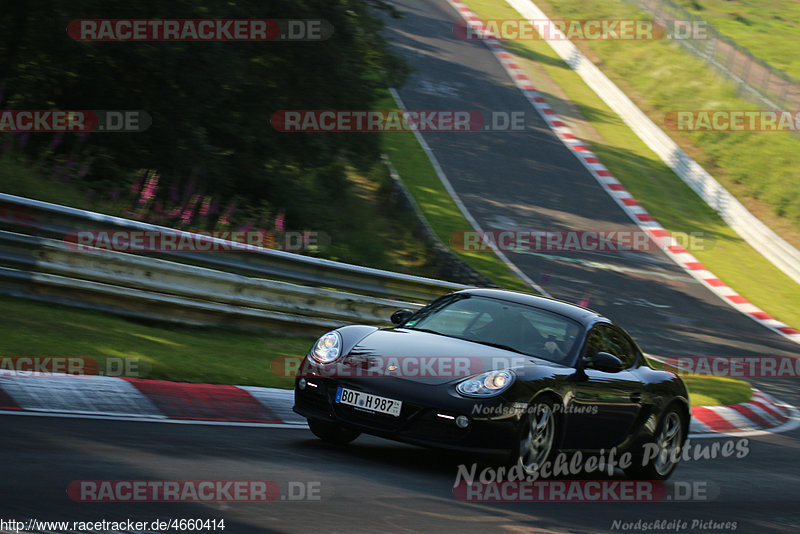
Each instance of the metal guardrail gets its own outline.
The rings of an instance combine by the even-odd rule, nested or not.
[[[211,237],[202,237],[218,245],[223,245],[230,250],[211,252],[164,251],[148,255],[178,263],[204,267],[247,276],[278,280],[311,286],[336,289],[376,297],[406,299],[416,302],[424,302],[449,292],[469,287],[465,285],[305,256],[282,251],[255,247]],[[0,193],[0,228],[36,236],[63,239],[70,231],[91,230],[135,230],[170,233],[182,231],[160,226]],[[197,234],[189,234],[198,238]]]
[[[196,325],[235,324],[242,327],[262,328],[271,326],[295,333],[312,333],[354,322],[370,324],[388,324],[391,313],[399,308],[418,308],[419,304],[256,278],[158,259],[98,249],[77,250],[74,246],[58,240],[5,231],[0,231],[0,292],[13,295],[104,310],[145,319],[157,319]]]
[[[267,249],[121,218],[0,193],[0,293],[105,311],[146,320],[160,320],[200,326],[209,325],[259,329],[270,328],[296,334],[312,334],[351,323],[388,325],[391,313],[400,308],[416,309],[426,302],[443,294],[469,286]],[[90,231],[140,231],[187,234],[193,239],[214,243],[219,250],[214,252],[161,251],[153,253],[143,249],[123,252],[78,245],[64,237],[81,230]]]

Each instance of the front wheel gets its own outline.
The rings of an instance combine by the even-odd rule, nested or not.
[[[313,434],[324,441],[336,444],[346,444],[351,442],[359,436],[360,432],[342,427],[336,424],[312,419],[308,419],[308,425]]]
[[[513,463],[519,463],[527,476],[537,473],[541,476],[540,471],[545,462],[551,462],[557,452],[558,423],[555,412],[553,402],[546,400],[529,405],[529,413],[523,418],[519,441],[516,450],[511,452]]]
[[[672,407],[663,415],[657,431],[653,440],[645,444],[633,465],[625,471],[627,476],[634,479],[659,480],[666,480],[676,468],[680,458],[680,450],[685,440],[685,430],[684,418],[677,408]]]

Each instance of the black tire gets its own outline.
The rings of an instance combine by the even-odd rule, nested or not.
[[[686,439],[686,425],[685,416],[677,407],[671,406],[665,412],[660,419],[654,438],[641,445],[640,451],[634,455],[633,465],[625,471],[627,478],[641,480],[665,480],[669,478],[679,463],[680,457],[680,450]],[[645,460],[644,449],[647,443],[657,445],[657,454],[656,458]]]
[[[341,445],[349,443],[356,439],[361,433],[357,431],[345,428],[333,423],[312,419],[308,419],[308,425],[313,434],[322,440],[327,442]]]
[[[558,445],[560,437],[560,423],[555,410],[555,403],[549,399],[536,399],[529,404],[525,414],[522,418],[517,440],[512,449],[509,458],[510,464],[521,465],[524,475],[530,475],[537,473],[539,478],[545,478],[539,470],[544,463],[550,462],[550,472],[552,473],[553,461],[558,452]]]

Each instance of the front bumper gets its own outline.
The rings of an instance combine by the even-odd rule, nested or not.
[[[348,380],[306,376],[307,386],[301,390],[295,383],[295,400],[294,411],[304,417],[332,422],[368,434],[413,444],[479,454],[506,454],[516,445],[519,425],[519,415],[502,407],[507,402],[501,398],[481,399],[470,399],[458,397],[447,392],[448,385],[429,385],[391,378]],[[339,386],[400,400],[404,403],[399,416],[386,415],[361,409],[335,402],[336,392]],[[470,423],[466,428],[458,428],[454,418],[460,415],[468,416]]]

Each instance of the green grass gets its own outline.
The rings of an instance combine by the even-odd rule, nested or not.
[[[795,78],[800,78],[800,57],[797,52],[798,44],[798,26],[800,26],[800,4],[795,0],[675,0],[682,6],[711,24],[718,30],[772,65],[783,70]]]
[[[442,242],[448,246],[453,233],[473,229],[462,214],[438,177],[429,159],[412,132],[387,132],[382,134],[382,147],[422,211],[433,230]],[[504,288],[532,292],[534,291],[512,272],[495,254],[486,252],[464,252],[452,250],[457,256],[493,282]],[[387,91],[387,97],[376,107],[380,109],[396,109],[396,104]]]
[[[0,362],[7,357],[74,357],[93,358],[101,371],[109,358],[137,362],[140,370],[134,377],[202,383],[246,385],[291,388],[294,380],[281,371],[281,359],[303,357],[313,342],[313,338],[283,336],[269,333],[257,334],[226,329],[196,328],[158,324],[145,324],[98,312],[36,302],[0,295],[0,308],[4,310],[4,319],[0,326]],[[735,379],[711,377],[685,377],[693,405],[729,404],[748,400],[750,390],[746,383]]]
[[[0,156],[0,192],[73,207],[81,209],[91,209],[91,205],[88,199],[87,191],[77,186],[71,184],[67,185],[43,177],[43,173],[39,166],[30,162],[22,156],[12,154]]]
[[[747,382],[733,378],[704,375],[690,375],[679,373],[689,392],[691,406],[707,406],[737,404],[747,402],[751,397],[751,387]],[[657,369],[664,369],[665,365],[659,361],[648,358],[650,365]],[[674,366],[670,366],[670,371],[679,372]]]
[[[269,333],[258,334],[227,329],[197,328],[135,322],[104,313],[41,303],[0,295],[0,307],[4,312],[0,330],[0,357],[49,356],[93,358],[102,370],[108,358],[122,358],[137,362],[143,378],[206,383],[265,386],[287,388],[292,387],[293,379],[272,372],[270,365],[275,358],[304,356],[313,342],[313,338],[293,337]]]
[[[350,169],[348,175],[352,193],[339,206],[341,213],[347,213],[348,217],[342,217],[335,233],[331,235],[332,244],[329,250],[322,252],[322,256],[329,259],[395,271],[410,273],[420,276],[438,278],[438,270],[431,250],[421,238],[415,235],[416,221],[414,214],[407,210],[390,204],[387,200],[384,191],[391,179],[384,165],[380,162],[372,170],[369,176],[363,176]],[[337,242],[343,243],[344,247],[336,247]],[[370,228],[365,233],[364,228]]]
[[[535,78],[547,77],[554,85],[553,91],[544,95],[560,114],[575,108],[588,121],[587,136],[590,144],[603,162],[648,211],[669,231],[688,234],[700,231],[707,237],[703,249],[690,251],[720,278],[752,302],[777,318],[791,325],[800,325],[800,287],[744,242],[627,127],[622,121],[542,40],[506,42],[507,49],[522,58],[519,65]],[[595,42],[603,70],[658,123],[668,109],[707,109],[712,108],[753,109],[752,105],[736,99],[734,90],[708,72],[704,65],[679,49],[677,45],[661,41],[653,42]],[[709,133],[696,135],[698,146],[683,147],[726,186],[731,186],[731,173],[740,178],[742,187],[729,187],[734,194],[741,194],[745,187],[752,190],[760,184],[766,196],[797,191],[800,171],[796,164],[800,141],[787,134],[755,134]],[[588,18],[611,14],[620,18],[647,18],[644,14],[616,0],[576,1],[567,5],[559,0],[552,3],[560,10],[547,13],[554,18]],[[518,19],[520,15],[502,0],[469,0],[468,5],[483,19]],[[797,211],[800,216],[800,196],[792,192]],[[537,2],[546,12],[545,4]]]
[[[707,406],[736,404],[748,402],[751,397],[751,389],[748,383],[740,380],[725,377],[703,376],[683,376],[682,378],[688,389],[692,406]]]

